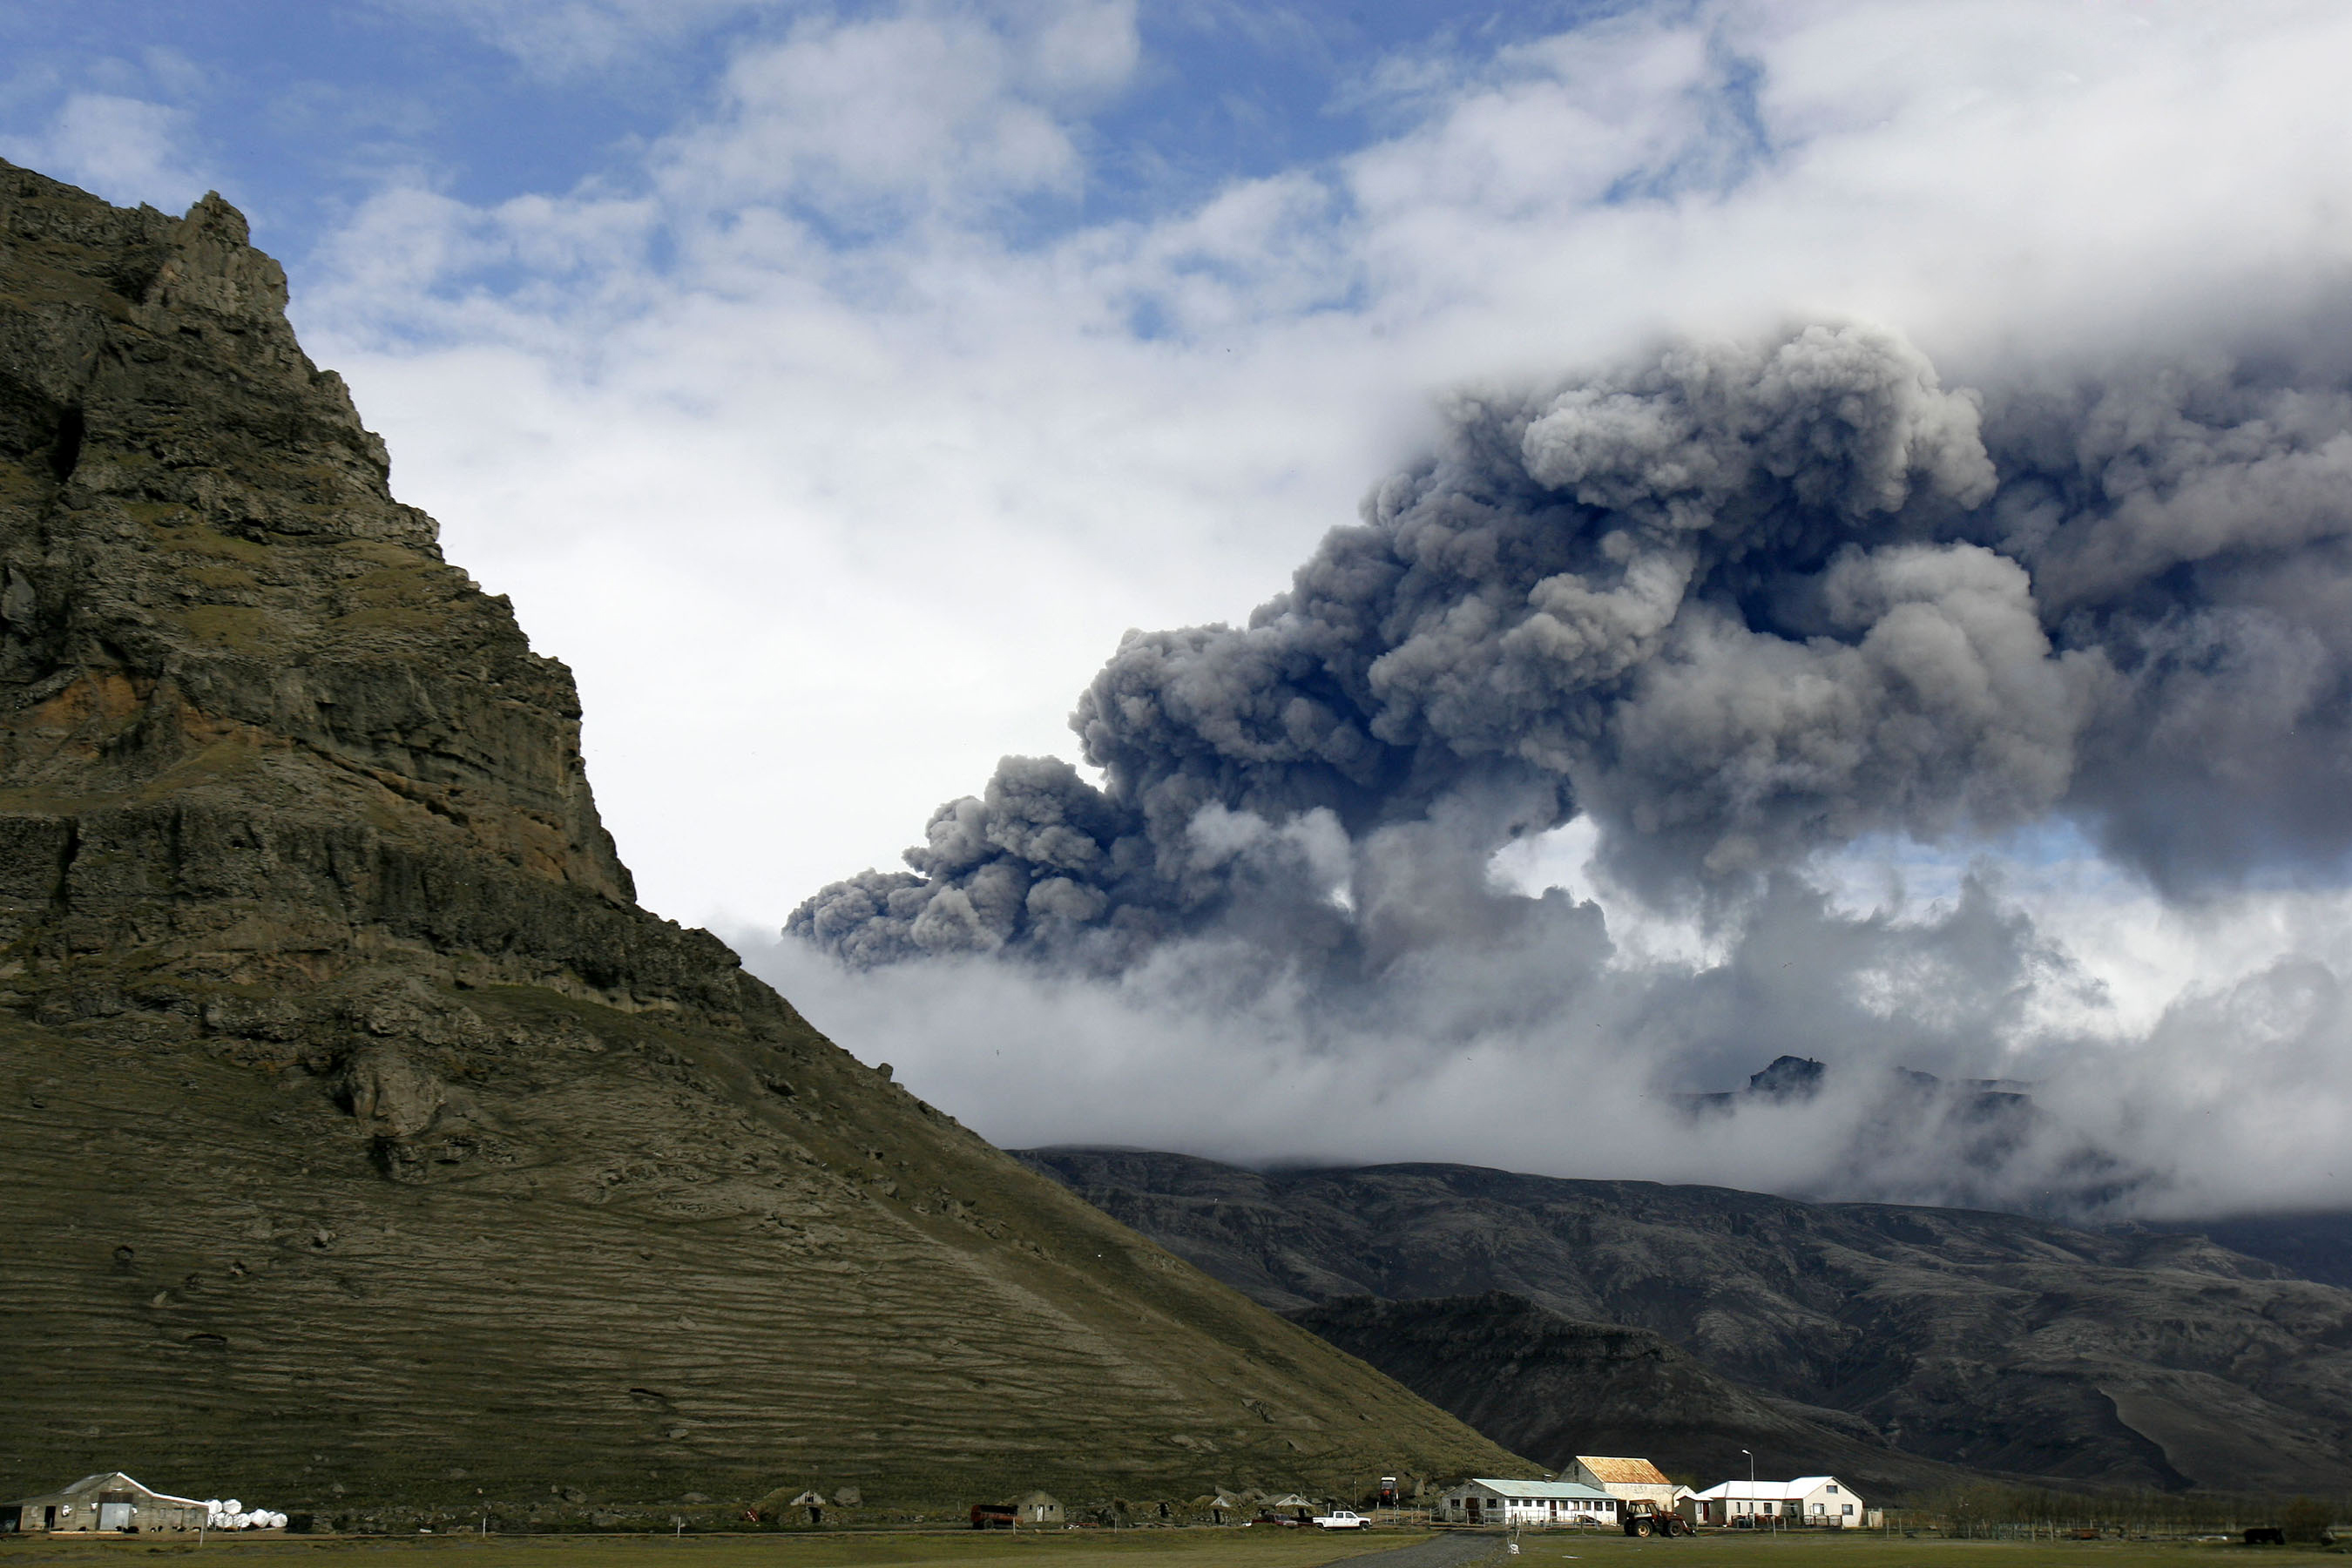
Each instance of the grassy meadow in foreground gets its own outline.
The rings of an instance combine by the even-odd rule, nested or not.
[[[1528,1568],[1558,1568],[1564,1558],[1618,1568],[2309,1568],[2345,1562],[2344,1555],[2309,1548],[2262,1548],[2168,1542],[2022,1542],[1916,1538],[1856,1531],[1850,1534],[1789,1534],[1711,1533],[1689,1540],[1635,1542],[1618,1536],[1594,1536],[1580,1542],[1523,1536],[1521,1556],[1512,1561]]]
[[[204,1549],[253,1568],[415,1562],[421,1568],[915,1568],[961,1563],[980,1568],[1312,1568],[1427,1539],[1420,1531],[1339,1536],[1286,1531],[1187,1530],[1165,1531],[784,1535],[414,1537],[211,1538]],[[2165,1542],[2016,1542],[1866,1534],[1764,1536],[1722,1533],[1685,1540],[1636,1542],[1616,1534],[1526,1533],[1517,1558],[1506,1558],[1502,1538],[1493,1537],[1496,1568],[1557,1568],[1568,1562],[1613,1568],[2315,1568],[2345,1561],[2343,1552]],[[95,1563],[197,1551],[194,1543],[18,1538],[0,1545],[0,1563]]]
[[[215,1535],[202,1548],[246,1568],[363,1568],[410,1561],[421,1568],[926,1568],[969,1563],[977,1568],[1316,1568],[1368,1552],[1384,1551],[1428,1539],[1420,1531],[1340,1536],[1304,1531],[1203,1529],[1181,1531],[780,1534],[712,1534],[679,1536],[386,1536],[277,1537],[259,1541]],[[198,1552],[193,1542],[61,1540],[25,1537],[0,1550],[0,1563],[130,1563],[131,1553]]]

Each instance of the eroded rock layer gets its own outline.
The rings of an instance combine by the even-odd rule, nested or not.
[[[570,673],[530,649],[508,607],[441,558],[432,521],[391,498],[386,457],[335,376],[309,363],[284,317],[285,278],[216,196],[181,217],[128,210],[0,163],[0,1180],[9,1238],[0,1298],[0,1487],[25,1492],[116,1467],[173,1490],[306,1507],[586,1508],[603,1500],[851,1488],[867,1510],[948,1506],[1041,1485],[1078,1501],[1182,1500],[1225,1486],[1356,1489],[1381,1472],[1429,1476],[1521,1464],[1448,1416],[1101,1215],[832,1047],[711,938],[641,911],[585,783]]]

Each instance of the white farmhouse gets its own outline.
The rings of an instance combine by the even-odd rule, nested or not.
[[[1618,1500],[1598,1489],[1570,1480],[1559,1481],[1475,1477],[1445,1490],[1439,1499],[1435,1517],[1443,1522],[1458,1524],[1540,1526],[1583,1523],[1618,1524],[1620,1519]]]
[[[1877,1516],[1847,1487],[1832,1476],[1811,1476],[1786,1481],[1727,1481],[1694,1495],[1702,1522],[1724,1526],[1743,1520],[1754,1527],[1769,1525],[1858,1528],[1877,1522]]]

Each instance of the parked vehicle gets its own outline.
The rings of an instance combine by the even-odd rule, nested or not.
[[[1370,1521],[1349,1510],[1338,1510],[1329,1514],[1316,1516],[1311,1521],[1316,1527],[1326,1530],[1354,1530],[1367,1527]]]

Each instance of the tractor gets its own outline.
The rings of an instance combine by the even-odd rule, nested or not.
[[[1626,1503],[1622,1521],[1624,1533],[1630,1537],[1646,1538],[1654,1534],[1668,1538],[1694,1533],[1694,1527],[1678,1514],[1646,1500],[1634,1500]]]

